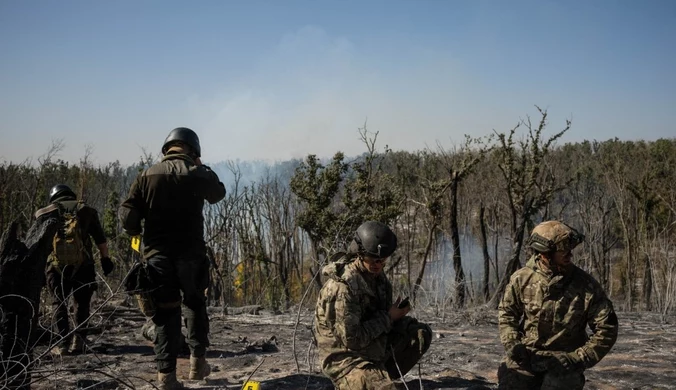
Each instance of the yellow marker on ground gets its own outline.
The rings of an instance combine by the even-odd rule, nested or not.
[[[260,382],[254,381],[248,381],[243,385],[242,390],[260,390]]]
[[[140,252],[141,237],[140,235],[136,235],[131,237],[131,248],[137,252],[141,253]]]

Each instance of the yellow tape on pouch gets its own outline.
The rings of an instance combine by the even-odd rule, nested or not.
[[[242,390],[260,390],[260,382],[254,381],[247,381],[242,388]]]
[[[131,237],[131,248],[137,252],[140,252],[141,237],[140,235],[136,235]]]

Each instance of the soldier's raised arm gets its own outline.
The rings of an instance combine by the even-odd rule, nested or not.
[[[194,168],[199,174],[199,190],[201,191],[201,195],[211,204],[217,203],[225,197],[226,191],[224,184],[220,180],[216,173],[208,166],[204,165],[198,165]]]

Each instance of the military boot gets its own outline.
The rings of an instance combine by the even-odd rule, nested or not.
[[[64,356],[69,354],[67,346],[63,344],[59,344],[50,349],[50,353],[57,356]]]
[[[175,371],[168,373],[164,373],[158,372],[158,388],[161,390],[184,390],[183,384],[177,380],[176,373]]]
[[[81,354],[86,353],[86,342],[84,336],[82,336],[75,334],[74,336],[73,334],[72,342],[69,351],[70,353],[75,355],[77,354]]]
[[[211,371],[210,367],[207,362],[205,356],[197,357],[191,355],[190,360],[190,365],[189,380],[201,380],[208,376]]]

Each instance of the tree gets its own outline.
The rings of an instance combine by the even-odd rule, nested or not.
[[[311,242],[313,255],[318,267],[321,263],[320,259],[321,253],[328,254],[331,245],[336,236],[336,232],[343,228],[334,222],[339,219],[334,211],[333,202],[338,192],[340,184],[347,169],[347,164],[343,163],[344,157],[343,153],[337,152],[327,166],[322,165],[316,155],[309,155],[303,163],[297,168],[290,182],[291,189],[303,206],[296,219],[297,225],[307,233]],[[321,281],[316,277],[317,288],[321,288]],[[314,275],[318,270],[311,270]]]
[[[491,141],[488,139],[483,143],[466,135],[465,143],[459,150],[452,153],[446,152],[440,147],[440,153],[442,157],[444,167],[448,176],[448,183],[450,203],[449,210],[449,223],[451,234],[451,238],[453,249],[453,264],[455,276],[455,302],[458,307],[465,307],[465,302],[466,288],[465,279],[460,248],[460,237],[458,225],[458,188],[460,184],[474,169],[481,160],[485,154],[491,147],[485,145]],[[477,151],[473,151],[471,147],[475,144],[484,145]]]
[[[546,159],[554,142],[570,129],[571,122],[566,120],[565,128],[544,140],[543,133],[547,126],[547,111],[536,107],[541,116],[537,125],[533,125],[529,116],[510,130],[508,134],[496,132],[499,144],[496,150],[496,156],[499,162],[498,166],[502,175],[504,187],[508,197],[509,210],[511,219],[511,234],[512,250],[502,278],[488,306],[497,308],[511,276],[520,266],[520,257],[524,235],[532,217],[549,203],[553,194],[566,187],[557,183],[556,179],[546,165]],[[526,138],[520,141],[514,139],[517,130],[521,125],[525,126],[527,131]]]

